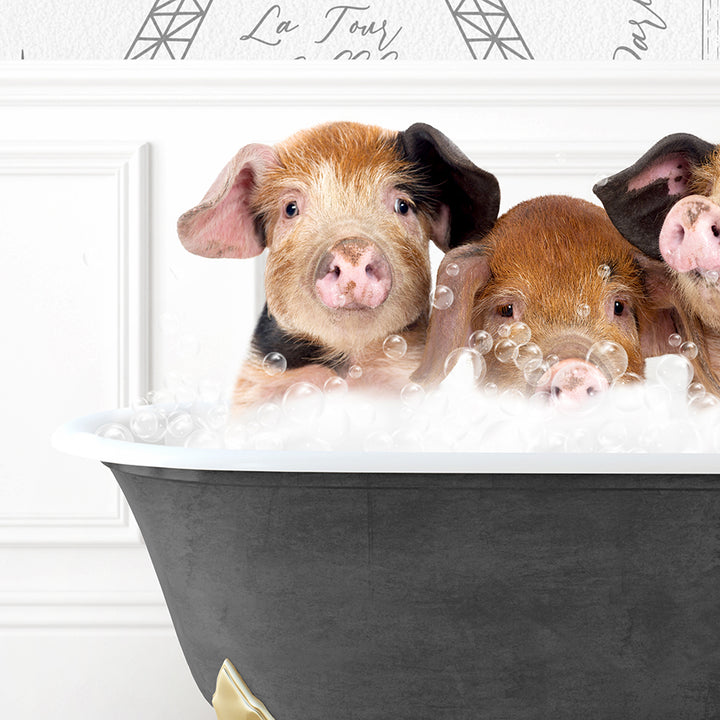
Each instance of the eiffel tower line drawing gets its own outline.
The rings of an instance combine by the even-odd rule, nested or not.
[[[159,56],[164,58],[177,59],[185,58],[211,5],[214,0],[155,0],[153,5],[129,49],[125,55],[125,59],[149,58],[154,59]]]
[[[534,59],[510,14],[503,0],[446,0],[447,5],[459,28],[473,59]]]

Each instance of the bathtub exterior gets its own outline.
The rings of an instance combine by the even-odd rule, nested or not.
[[[251,690],[278,720],[375,720],[386,715],[405,720],[508,720],[538,718],[639,718],[691,720],[720,714],[720,486],[715,476],[381,474],[200,471],[109,465],[135,514],[159,578],[186,658],[203,695],[210,701],[222,660],[229,657]]]

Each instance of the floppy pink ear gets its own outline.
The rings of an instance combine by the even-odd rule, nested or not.
[[[249,258],[260,254],[265,246],[264,235],[251,208],[252,193],[267,169],[278,165],[277,154],[272,147],[260,144],[251,144],[242,148],[225,167],[210,188],[200,204],[183,214],[177,222],[178,235],[185,248],[195,254],[207,257]]]

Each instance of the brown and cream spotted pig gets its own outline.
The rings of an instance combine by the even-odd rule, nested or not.
[[[595,343],[609,341],[623,348],[628,357],[627,372],[643,376],[644,358],[662,353],[664,340],[682,322],[673,309],[668,276],[663,265],[642,255],[619,234],[602,208],[585,201],[564,196],[545,196],[521,203],[502,216],[490,232],[446,254],[438,272],[438,281],[454,291],[455,301],[448,309],[432,311],[424,359],[413,379],[431,386],[443,379],[445,358],[456,348],[466,346],[472,332],[487,330],[496,342],[501,339],[500,326],[522,321],[531,331],[530,341],[545,360],[553,358],[530,383],[522,362],[515,358],[501,362],[492,350],[486,354],[487,380],[504,389],[518,389],[529,395],[541,390],[573,407],[611,386],[617,368],[599,358],[597,363],[589,362],[588,352]]]
[[[276,146],[252,144],[241,149],[216,179],[201,204],[182,215],[177,223],[180,239],[189,251],[208,257],[251,258],[267,249],[265,280],[266,305],[258,321],[247,360],[241,368],[234,395],[235,406],[242,408],[280,396],[297,381],[309,381],[321,388],[333,377],[345,377],[350,385],[382,391],[402,388],[419,362],[425,338],[431,283],[429,240],[445,251],[469,240],[476,231],[487,231],[497,218],[500,191],[495,177],[476,166],[438,130],[425,124],[414,124],[402,133],[350,122],[337,122],[301,131]],[[408,345],[403,358],[389,360],[383,352],[383,342],[390,335],[400,335]],[[262,366],[268,353],[281,353],[288,365],[284,373],[271,376]]]
[[[692,135],[681,133],[663,137],[631,166],[598,183],[594,189],[617,228],[634,245],[650,257],[665,262],[678,292],[678,300],[691,314],[693,320],[684,339],[692,341],[698,346],[699,352],[696,363],[707,376],[704,381],[715,392],[720,391],[720,225],[720,147]]]

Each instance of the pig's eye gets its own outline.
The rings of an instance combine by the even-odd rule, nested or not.
[[[394,211],[401,215],[407,215],[411,208],[410,204],[407,200],[400,198],[396,198],[394,205]]]
[[[297,216],[299,213],[299,209],[297,204],[294,200],[285,205],[284,210],[285,217],[290,218]]]
[[[623,302],[617,299],[614,303],[614,314],[617,316],[621,316],[625,310],[625,306]]]
[[[503,317],[508,318],[513,317],[513,304],[507,304],[499,307],[498,310],[499,314]]]

